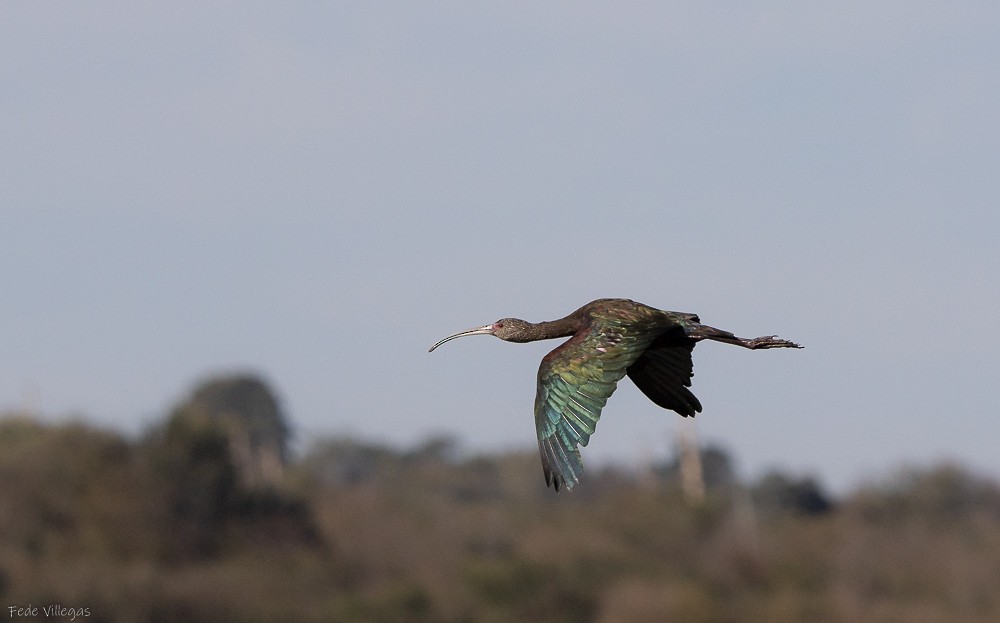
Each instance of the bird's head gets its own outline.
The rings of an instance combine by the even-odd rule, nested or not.
[[[505,341],[518,342],[530,341],[527,337],[528,330],[532,325],[526,321],[514,318],[503,318],[491,324],[457,333],[447,337],[441,340],[431,347],[428,352],[432,351],[447,341],[461,337],[480,334],[493,335]]]

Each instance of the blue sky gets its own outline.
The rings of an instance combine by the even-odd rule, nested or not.
[[[1000,478],[1000,420],[997,416],[1000,194],[1000,8],[991,3],[601,3],[140,3],[8,4],[0,13],[0,410],[35,409],[54,421],[73,416],[127,431],[142,431],[207,375],[242,370],[260,372],[276,389],[303,445],[319,435],[349,433],[406,445],[445,432],[473,449],[532,448],[534,376],[539,360],[556,342],[515,345],[484,337],[457,341],[429,355],[426,348],[447,334],[508,316],[554,319],[595,298],[620,295],[666,309],[700,313],[704,322],[748,336],[776,333],[806,345],[805,351],[751,352],[712,343],[696,348],[694,390],[706,408],[697,421],[701,438],[730,449],[748,477],[773,467],[817,475],[837,489],[886,474],[901,464],[953,460]],[[679,417],[659,410],[626,381],[611,400],[583,460],[635,462],[669,455]]]

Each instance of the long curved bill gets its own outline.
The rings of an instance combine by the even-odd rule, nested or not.
[[[485,334],[491,335],[495,332],[492,324],[481,327],[460,332],[447,337],[441,340],[431,347],[428,352],[431,352],[446,342],[461,337],[472,335]]]

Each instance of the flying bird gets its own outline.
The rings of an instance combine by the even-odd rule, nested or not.
[[[752,349],[801,348],[798,344],[771,335],[748,339],[702,324],[696,314],[661,310],[627,299],[606,298],[588,303],[562,319],[536,323],[507,317],[488,325],[460,332],[443,339],[430,348],[429,353],[446,342],[464,336],[484,334],[519,343],[566,337],[571,338],[544,356],[539,367],[534,411],[538,443],[545,480],[548,486],[570,490],[579,480],[584,468],[578,446],[587,446],[605,404],[625,375],[655,404],[687,417],[702,411],[702,405],[689,389],[693,373],[692,350],[698,341],[707,339]]]

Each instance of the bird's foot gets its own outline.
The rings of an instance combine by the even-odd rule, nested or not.
[[[779,338],[774,334],[769,336],[763,336],[747,340],[745,340],[745,345],[749,348],[753,349],[786,348],[803,348],[799,344]]]

